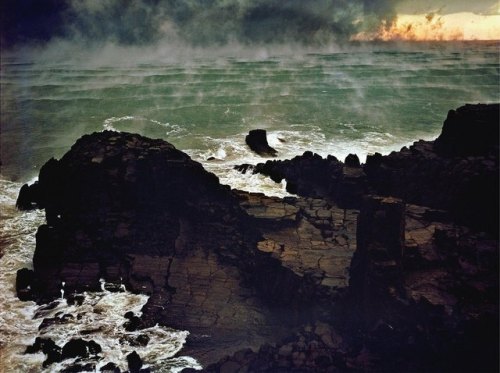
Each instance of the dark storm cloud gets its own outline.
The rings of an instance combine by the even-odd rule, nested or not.
[[[222,44],[232,41],[247,43],[258,43],[291,41],[307,43],[321,43],[336,40],[346,40],[353,34],[367,28],[377,27],[382,20],[391,21],[395,15],[395,0],[196,0],[3,0],[1,5],[2,19],[2,43],[7,46],[22,43],[44,42],[54,38],[63,38],[95,42],[113,42],[124,45],[135,44],[150,44],[160,40],[171,39],[181,40],[195,45]]]

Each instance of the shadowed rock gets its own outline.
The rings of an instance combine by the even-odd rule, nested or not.
[[[127,360],[129,369],[131,373],[138,373],[140,370],[143,364],[143,362],[139,355],[138,356],[137,352],[133,351],[133,352],[127,355]]]
[[[489,154],[498,155],[500,112],[500,105],[496,104],[480,105],[466,105],[461,107],[456,110],[450,110],[443,126],[442,132],[435,142],[434,147],[437,153],[449,156],[485,156]]]
[[[18,296],[20,300],[30,300],[33,298],[33,294],[32,290],[35,277],[33,271],[26,268],[23,268],[17,271],[16,280],[16,291]]]
[[[361,168],[353,155],[344,164],[331,155],[325,159],[309,151],[291,160],[241,167],[242,171],[262,172],[278,182],[287,179],[287,189],[300,197],[282,199],[232,190],[220,185],[217,178],[170,144],[133,134],[105,132],[82,137],[60,161],[50,160],[41,170],[36,194],[25,192],[21,205],[45,207],[47,223],[38,230],[33,273],[19,272],[18,287],[21,296],[40,300],[58,298],[62,280],[68,293],[100,288],[99,277],[151,296],[142,311],[141,326],[161,324],[191,331],[183,353],[197,358],[204,366],[228,355],[206,369],[210,371],[464,371],[498,371],[498,239],[498,156],[488,144],[485,151],[465,155],[443,150],[433,142],[420,141],[388,156],[372,155]],[[149,343],[143,337],[123,342],[138,345]],[[132,313],[125,314],[129,321],[139,322]],[[467,108],[466,113],[483,108]]]
[[[262,156],[270,157],[274,157],[277,155],[277,151],[273,148],[269,146],[267,139],[267,135],[266,130],[257,129],[255,130],[251,130],[245,139],[246,143],[250,148],[252,150],[258,154]]]
[[[319,201],[288,200],[284,202],[237,193],[219,184],[218,179],[168,143],[125,133],[103,132],[82,137],[60,160],[50,160],[41,170],[38,199],[29,202],[46,208],[47,223],[37,231],[34,264],[33,298],[43,301],[59,297],[62,281],[66,294],[101,289],[100,279],[124,285],[130,290],[150,295],[140,320],[132,315],[124,325],[127,330],[158,323],[191,331],[187,353],[191,353],[204,362],[225,352],[275,339],[320,306],[315,300],[319,294],[325,294],[326,299],[334,299],[348,287],[348,268],[355,246],[348,241],[356,234],[352,231],[354,217]],[[287,307],[291,310],[276,319],[275,310]],[[19,286],[25,286],[24,276],[19,275]],[[300,256],[294,254],[307,247],[309,251]]]

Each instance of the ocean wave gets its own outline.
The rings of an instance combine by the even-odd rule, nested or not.
[[[178,125],[167,122],[162,122],[154,119],[150,119],[138,116],[127,115],[120,117],[111,117],[104,120],[102,126],[104,130],[119,132],[123,131],[139,133],[145,136],[152,137],[160,137],[162,138],[174,135],[178,135],[186,130]]]
[[[44,212],[40,210],[21,212],[16,209],[15,200],[22,184],[0,179],[0,209],[2,217],[0,228],[0,240],[3,249],[0,259],[0,371],[7,373],[12,372],[57,372],[74,363],[74,359],[70,359],[41,368],[45,357],[42,353],[24,354],[27,346],[32,345],[37,337],[50,338],[61,347],[72,338],[80,338],[96,341],[101,347],[103,351],[97,355],[101,358],[96,364],[96,370],[112,361],[123,371],[127,370],[126,355],[136,350],[146,364],[151,363],[150,367],[155,371],[176,372],[188,367],[197,369],[201,368],[194,358],[183,356],[174,357],[182,348],[189,333],[158,326],[132,332],[127,332],[123,326],[125,313],[132,310],[137,316],[148,299],[147,295],[133,294],[126,291],[118,292],[103,291],[83,293],[83,303],[69,305],[64,297],[48,305],[38,305],[31,301],[23,302],[17,298],[15,289],[16,273],[18,269],[31,266],[35,243],[35,233],[38,226],[44,223]],[[134,345],[129,342],[140,335],[145,335],[149,341],[146,346]],[[38,330],[44,318],[58,318],[58,322]],[[61,290],[65,290],[62,283]]]

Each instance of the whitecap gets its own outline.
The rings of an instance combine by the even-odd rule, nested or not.
[[[65,360],[59,363],[55,363],[43,369],[42,364],[46,357],[42,353],[24,354],[26,347],[34,343],[36,337],[50,338],[61,347],[72,338],[80,338],[97,342],[103,348],[96,369],[112,361],[123,371],[127,369],[126,355],[135,350],[146,363],[150,363],[153,371],[179,371],[183,368],[190,367],[197,369],[202,368],[195,359],[186,356],[174,357],[182,348],[189,333],[185,331],[174,330],[163,326],[157,326],[128,333],[122,325],[127,321],[123,315],[130,310],[140,317],[142,307],[147,303],[148,296],[125,291],[117,292],[106,291],[103,283],[104,291],[83,293],[84,299],[82,304],[69,304],[65,298],[56,299],[50,306],[38,305],[31,301],[23,302],[17,298],[15,289],[16,273],[18,269],[31,266],[35,243],[35,234],[38,226],[44,223],[44,212],[40,210],[21,212],[15,208],[15,201],[21,184],[0,179],[0,204],[1,210],[0,239],[3,243],[2,254],[0,259],[0,353],[2,360],[0,366],[2,372],[52,372],[59,371],[70,365],[75,359]],[[145,346],[132,346],[129,341],[141,334],[146,335],[150,342]],[[47,326],[38,331],[39,326],[45,318],[60,318],[59,322]],[[65,292],[63,282],[61,288],[64,296],[69,295]]]

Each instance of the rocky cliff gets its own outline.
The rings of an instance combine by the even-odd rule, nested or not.
[[[84,136],[59,160],[50,160],[41,169],[38,183],[22,187],[18,200],[19,209],[45,208],[47,223],[38,229],[33,271],[20,270],[16,288],[21,299],[49,300],[59,296],[63,281],[66,292],[100,289],[99,278],[150,295],[141,319],[129,319],[138,327],[159,323],[193,332],[183,353],[194,356],[211,371],[448,371],[497,370],[498,362],[498,105],[475,105],[449,112],[441,137],[434,142],[420,142],[386,156],[372,155],[363,166],[353,154],[344,163],[331,156],[324,159],[310,152],[291,160],[239,166],[240,171],[264,173],[276,181],[287,180],[287,189],[298,197],[280,199],[230,189],[184,154],[165,141],[148,139],[136,134],[105,132]],[[467,130],[480,132],[469,137],[476,144],[467,146]]]
[[[498,175],[499,104],[480,104],[468,105],[450,111],[444,123],[442,134],[434,141],[417,141],[411,146],[385,156],[378,153],[368,156],[365,164],[361,166],[354,155],[348,156],[344,164],[331,155],[324,159],[319,155],[308,152],[291,160],[274,160],[254,165],[244,165],[236,167],[241,171],[265,174],[278,183],[285,179],[287,183],[287,190],[300,195],[331,199],[338,205],[348,208],[360,208],[363,194],[373,194],[398,197],[407,202],[448,211],[456,221],[479,230],[484,230],[498,236],[498,194],[499,186]]]
[[[355,248],[355,213],[342,210],[321,200],[294,198],[283,200],[231,190],[200,165],[165,141],[148,139],[135,134],[103,132],[82,137],[60,160],[50,160],[41,169],[38,183],[22,187],[17,203],[19,208],[45,208],[47,223],[38,228],[32,271],[24,269],[18,273],[17,290],[19,298],[46,301],[59,297],[64,285],[65,294],[100,289],[102,278],[109,284],[124,285],[130,290],[150,295],[139,324],[146,326],[158,323],[192,332],[188,352],[205,363],[239,347],[254,346],[273,340],[304,319],[318,312],[348,288],[350,260]]]

